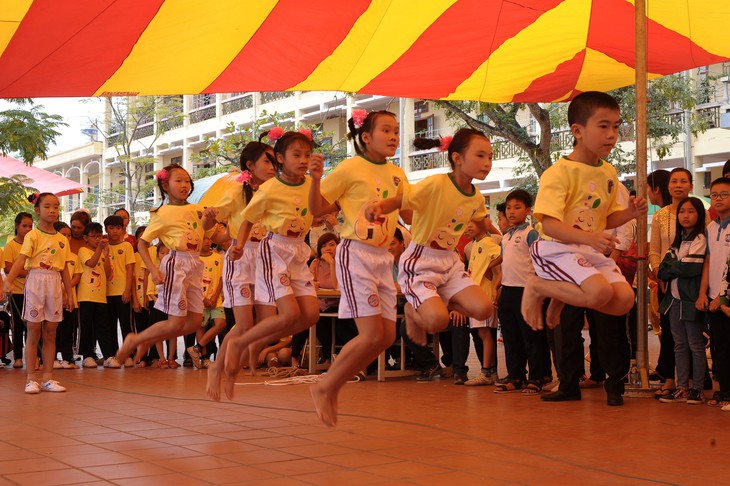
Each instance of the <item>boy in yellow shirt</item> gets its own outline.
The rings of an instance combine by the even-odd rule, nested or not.
[[[133,287],[135,274],[134,270],[135,260],[133,247],[129,242],[125,241],[126,235],[123,219],[119,216],[110,216],[105,219],[104,224],[108,236],[109,248],[109,257],[112,268],[112,276],[107,285],[107,295],[108,329],[113,337],[115,353],[111,355],[105,355],[104,367],[111,368],[119,368],[122,364],[128,367],[132,367],[134,363],[131,357],[123,363],[119,363],[115,356],[118,347],[117,334],[117,322],[119,322],[123,340],[131,331],[131,306]]]

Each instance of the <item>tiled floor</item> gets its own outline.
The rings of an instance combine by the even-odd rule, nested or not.
[[[0,486],[14,484],[35,486],[65,484],[173,485],[222,484],[288,485],[305,484],[357,485],[362,484],[478,485],[489,484],[590,485],[637,484],[727,484],[730,461],[730,413],[706,406],[660,404],[652,399],[627,399],[624,408],[608,408],[602,390],[585,390],[582,401],[551,404],[520,394],[494,395],[492,387],[459,387],[444,379],[418,384],[412,379],[348,384],[341,393],[339,427],[330,430],[319,424],[309,398],[308,385],[266,386],[263,378],[243,378],[234,401],[217,403],[204,399],[205,372],[181,368],[177,370],[138,369],[59,370],[56,377],[70,390],[66,393],[28,396],[23,393],[24,371],[0,369]]]

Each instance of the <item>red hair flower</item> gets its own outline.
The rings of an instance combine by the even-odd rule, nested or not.
[[[40,193],[38,192],[34,192],[28,197],[28,201],[32,204],[35,205],[36,202],[40,196]]]
[[[445,136],[447,137],[441,137],[441,142],[439,147],[439,151],[443,152],[448,151],[448,149],[454,137],[450,136]]]
[[[360,129],[368,115],[367,111],[363,109],[353,109],[352,112],[352,116],[353,124],[356,129]]]
[[[311,141],[313,141],[313,138],[311,130],[307,128],[302,127],[297,130],[298,132],[299,133],[303,135]]]
[[[169,177],[169,174],[167,170],[163,168],[156,173],[155,178],[158,181],[163,183],[166,182]]]
[[[267,137],[270,142],[274,142],[282,137],[284,133],[284,130],[280,127],[276,126],[274,127],[268,131]]]
[[[250,171],[246,170],[245,170],[241,172],[241,173],[236,179],[236,181],[244,184],[249,185],[252,178],[252,175]]]

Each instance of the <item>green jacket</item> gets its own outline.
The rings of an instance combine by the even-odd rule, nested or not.
[[[670,284],[672,280],[676,280],[679,296],[681,319],[691,321],[703,321],[704,313],[697,310],[695,304],[698,298],[703,264],[705,257],[706,241],[704,235],[698,235],[695,239],[682,241],[679,250],[672,248],[667,252],[657,272],[658,278]],[[666,314],[675,299],[669,289],[659,306],[659,313]]]

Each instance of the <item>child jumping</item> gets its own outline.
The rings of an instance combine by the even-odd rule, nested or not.
[[[433,148],[440,143],[442,150],[448,150],[448,159],[452,167],[452,173],[429,176],[402,194],[371,204],[366,213],[368,221],[377,222],[381,216],[400,208],[413,210],[412,241],[400,259],[398,281],[407,301],[405,308],[407,334],[415,343],[423,346],[427,344],[426,332],[437,333],[447,328],[449,321],[449,308],[476,320],[487,320],[493,312],[492,301],[478,284],[469,277],[459,256],[454,250],[467,225],[473,220],[481,231],[486,233],[485,218],[487,214],[484,197],[471,182],[475,179],[484,180],[491,170],[493,152],[488,137],[476,130],[464,128],[456,132],[453,139],[416,139],[413,144],[419,149]]]
[[[307,266],[310,250],[304,239],[311,225],[312,215],[307,203],[312,180],[305,175],[312,158],[322,160],[322,154],[312,154],[313,144],[308,130],[297,132],[289,131],[277,139],[274,149],[277,165],[280,169],[280,174],[261,185],[243,212],[243,219],[235,246],[231,248],[230,256],[235,259],[243,255],[244,245],[255,222],[259,221],[267,232],[261,243],[256,265],[255,297],[257,301],[275,303],[278,313],[270,315],[240,335],[231,337],[225,359],[226,395],[232,398],[236,375],[241,368],[244,352],[249,350],[252,357],[256,358],[259,352],[272,341],[297,333],[312,326],[319,318],[319,309],[311,274]]]
[[[323,159],[313,159],[310,168],[312,183],[309,199],[309,205],[315,216],[341,209],[345,222],[340,234],[342,238],[335,255],[336,273],[341,292],[338,315],[340,319],[354,318],[359,334],[346,344],[328,371],[327,378],[312,386],[310,390],[318,416],[329,427],[337,424],[337,395],[344,384],[372,361],[395,340],[396,292],[392,274],[393,258],[388,249],[397,225],[398,213],[394,211],[374,223],[366,219],[365,212],[372,203],[403,193],[408,181],[403,170],[386,160],[395,154],[400,141],[398,122],[392,113],[385,111],[367,113],[363,110],[355,110],[348,122],[349,136],[353,141],[357,156],[343,161],[320,183],[323,173]]]
[[[544,328],[542,305],[545,298],[551,298],[546,317],[548,326],[553,327],[559,323],[561,310],[565,304],[590,308],[609,315],[624,315],[632,308],[635,297],[631,286],[624,278],[614,260],[604,255],[607,250],[613,249],[617,241],[615,237],[604,234],[603,230],[617,227],[648,212],[646,200],[641,197],[631,197],[625,210],[617,203],[618,181],[615,169],[603,159],[608,155],[617,142],[621,122],[618,102],[607,93],[588,91],[576,96],[568,107],[568,120],[575,142],[571,155],[560,159],[541,176],[534,212],[535,218],[542,223],[543,232],[555,241],[538,240],[530,247],[536,275],[527,280],[521,306],[521,310],[526,322],[536,329]]]
[[[138,250],[158,290],[158,297],[155,308],[167,314],[168,319],[157,322],[138,334],[128,333],[115,358],[122,364],[136,350],[137,360],[142,359],[151,345],[165,339],[172,339],[197,331],[202,324],[203,301],[202,280],[203,266],[199,254],[205,234],[202,224],[203,208],[196,204],[187,203],[187,199],[194,188],[190,176],[184,168],[176,164],[171,164],[160,170],[156,175],[157,184],[162,194],[167,196],[168,202],[151,211],[150,223],[138,243]],[[171,250],[160,262],[160,266],[155,265],[149,253],[149,245],[156,237]]]
[[[22,317],[27,323],[27,338],[25,350],[25,358],[27,373],[25,393],[36,394],[41,391],[56,392],[63,392],[67,389],[53,379],[53,366],[56,353],[56,330],[63,317],[63,310],[72,311],[75,307],[70,277],[67,267],[70,256],[68,240],[54,229],[54,224],[58,218],[60,202],[53,193],[34,193],[29,198],[39,219],[38,226],[26,234],[19,256],[13,265],[5,284],[5,292],[12,292],[14,282],[23,268],[27,268],[28,272],[25,283],[23,313]],[[42,334],[43,340],[42,350],[43,372],[41,385],[35,380],[38,346]]]

